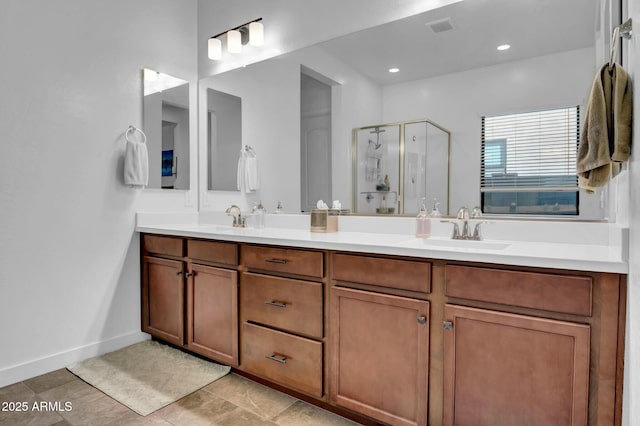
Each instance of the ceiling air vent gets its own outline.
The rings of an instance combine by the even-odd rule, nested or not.
[[[454,29],[454,27],[452,23],[451,18],[445,18],[443,19],[426,23],[425,25],[431,29],[434,33],[439,33],[447,31]]]

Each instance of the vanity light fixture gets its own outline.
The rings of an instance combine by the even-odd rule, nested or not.
[[[497,45],[497,50],[502,51],[508,50],[511,46],[508,44],[503,44],[498,46]]]
[[[401,70],[399,68],[395,67],[388,69],[389,74],[390,73],[397,73]]]
[[[249,44],[253,46],[262,46],[264,43],[264,27],[262,23],[262,17],[216,35],[209,38],[208,43],[208,57],[212,60],[218,60],[222,58],[222,42],[221,37],[226,34],[226,48],[229,53],[241,53],[243,45]]]

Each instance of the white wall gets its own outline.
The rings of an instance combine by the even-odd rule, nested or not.
[[[158,191],[135,190],[123,186],[123,135],[129,124],[142,126],[142,67],[148,67],[195,82],[196,78],[196,0],[115,0],[107,2],[98,0],[2,0],[0,17],[0,56],[3,62],[0,83],[0,136],[2,147],[0,158],[0,312],[0,387],[68,364],[82,358],[119,347],[140,339],[139,243],[134,231],[135,211],[157,209],[194,212],[196,207],[185,207],[185,193],[165,194]]]
[[[635,116],[633,128],[633,143],[632,154],[629,166],[629,180],[620,191],[622,197],[629,200],[628,224],[630,229],[629,268],[627,302],[626,353],[625,364],[625,377],[623,399],[623,425],[628,426],[637,425],[640,420],[640,406],[639,402],[640,394],[640,225],[640,121],[637,117],[640,110],[640,44],[639,32],[636,28],[640,23],[640,4],[636,1],[628,1],[628,14],[625,18],[632,17],[634,28],[633,38],[629,40],[621,40],[625,55],[624,65],[631,75],[634,86],[634,101]]]
[[[461,206],[473,207],[480,204],[480,141],[482,116],[581,105],[582,116],[586,111],[586,102],[595,73],[594,52],[591,48],[583,49],[518,61],[384,87],[383,102],[383,121],[390,122],[428,118],[451,132],[451,177],[450,206],[452,215]],[[589,196],[583,193],[580,196],[581,219],[602,218],[605,213],[599,206],[598,194]]]

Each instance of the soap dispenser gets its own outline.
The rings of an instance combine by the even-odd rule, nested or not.
[[[429,215],[431,217],[441,217],[442,215],[438,207],[440,204],[437,200],[437,198],[434,198],[433,206],[432,210]]]
[[[255,227],[260,229],[265,227],[265,219],[266,211],[260,201],[255,208],[254,211],[256,219],[255,222]]]
[[[421,238],[428,238],[430,235],[430,219],[427,213],[426,208],[424,203],[423,203],[416,218],[417,226],[416,237]]]

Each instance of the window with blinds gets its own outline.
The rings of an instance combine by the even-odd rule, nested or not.
[[[579,106],[573,107],[496,116],[482,116],[481,193],[482,209],[484,213],[503,214],[565,215],[578,215],[578,182],[576,172],[576,157],[579,139]]]

